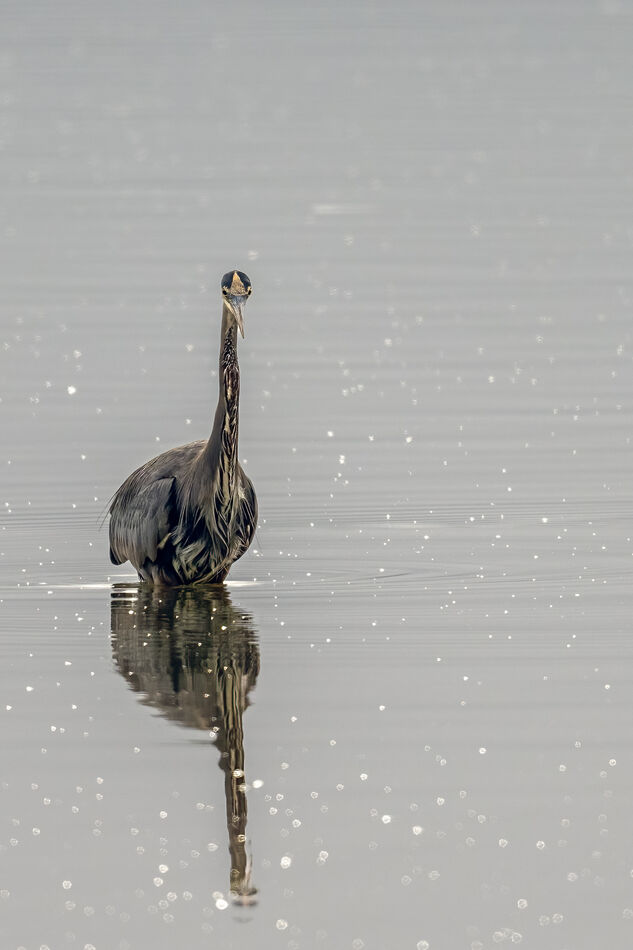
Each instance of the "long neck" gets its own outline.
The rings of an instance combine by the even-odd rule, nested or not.
[[[205,453],[206,463],[217,469],[219,478],[218,489],[226,505],[230,501],[237,477],[239,406],[239,368],[237,354],[237,330],[234,319],[225,304],[223,307],[219,364],[219,397],[211,435]]]

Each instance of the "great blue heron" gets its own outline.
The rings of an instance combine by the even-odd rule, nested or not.
[[[146,463],[130,475],[117,491],[110,506],[110,559],[117,565],[129,560],[138,572],[140,579],[163,585],[175,586],[199,582],[218,583],[224,580],[233,562],[243,555],[251,544],[257,524],[257,501],[253,486],[238,462],[239,367],[237,357],[237,328],[244,337],[243,308],[252,291],[250,279],[241,271],[230,271],[221,280],[223,300],[219,372],[219,397],[210,438],[171,449]]]

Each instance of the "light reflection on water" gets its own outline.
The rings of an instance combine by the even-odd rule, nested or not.
[[[630,846],[633,562],[630,211],[632,36],[627,4],[581,0],[531,4],[501,0],[373,3],[206,2],[9,3],[0,37],[0,152],[3,168],[0,225],[0,626],[0,933],[3,949],[75,946],[100,950],[170,950],[175,946],[268,950],[488,949],[518,940],[539,950],[629,948],[633,918]],[[239,355],[241,368],[240,458],[257,489],[261,519],[255,545],[229,574],[228,595],[166,594],[167,613],[126,567],[112,573],[102,518],[108,499],[131,470],[165,448],[208,435],[217,393],[220,276],[233,265],[247,271],[255,287]],[[242,747],[249,775],[248,826],[253,865],[231,837],[232,815],[244,816],[239,787],[225,791],[214,763],[242,756],[226,714],[242,716],[250,684]],[[250,670],[243,687],[197,668],[199,642],[216,670],[225,648]],[[258,887],[256,907],[228,901],[232,864],[241,888]],[[210,746],[205,723],[214,715],[223,726],[227,755]],[[233,640],[210,636],[213,596]],[[135,670],[139,694],[123,689],[125,663]],[[176,729],[178,715],[204,725]],[[257,649],[263,668],[253,684]]]

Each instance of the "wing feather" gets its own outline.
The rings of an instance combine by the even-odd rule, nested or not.
[[[235,532],[239,541],[239,547],[235,559],[241,557],[248,549],[253,539],[257,527],[258,511],[257,500],[253,485],[240,466],[238,475],[239,479],[239,486],[240,504],[237,512]]]
[[[146,560],[155,561],[159,550],[164,546],[177,520],[174,477],[151,479],[139,477],[134,478],[135,473],[121,487],[114,498],[110,511],[110,558],[115,565],[129,560],[138,571]]]

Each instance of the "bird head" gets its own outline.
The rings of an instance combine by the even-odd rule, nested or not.
[[[243,316],[243,309],[246,301],[251,293],[251,282],[245,273],[236,270],[232,270],[224,275],[221,283],[223,299],[226,307],[233,316],[243,338],[244,337]]]

